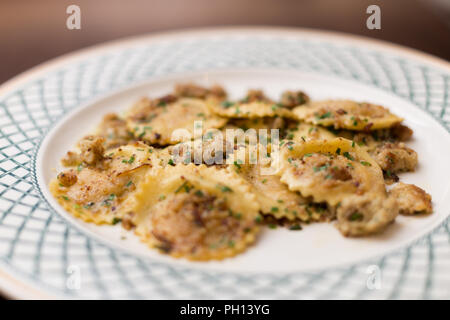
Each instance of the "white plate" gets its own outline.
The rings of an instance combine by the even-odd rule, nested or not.
[[[328,33],[283,29],[220,29],[146,37],[105,45],[58,60],[19,77],[0,89],[2,109],[0,126],[0,267],[16,280],[41,292],[57,297],[120,298],[450,298],[450,279],[445,271],[450,267],[448,221],[450,202],[450,144],[448,104],[450,68],[445,62],[390,45]],[[167,257],[145,247],[132,235],[116,227],[99,227],[76,220],[59,207],[49,193],[47,186],[59,166],[59,159],[84,134],[90,131],[105,113],[125,109],[142,95],[156,96],[169,92],[175,83],[191,80],[206,85],[220,82],[235,97],[242,96],[247,88],[261,88],[275,99],[285,89],[303,89],[314,98],[348,98],[380,103],[406,119],[406,124],[414,129],[414,139],[409,145],[419,153],[419,166],[416,172],[401,175],[402,181],[420,185],[433,196],[434,213],[425,217],[401,217],[382,235],[358,239],[343,238],[332,224],[312,224],[297,232],[281,229],[265,231],[255,246],[237,257],[218,262],[196,263]],[[382,288],[374,288],[371,284],[374,279]],[[9,281],[6,290],[16,288]],[[38,141],[37,149],[32,149],[32,144]],[[80,288],[73,287],[80,279]],[[16,296],[24,297],[15,289]]]

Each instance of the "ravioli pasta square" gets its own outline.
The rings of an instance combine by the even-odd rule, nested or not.
[[[226,124],[227,120],[212,114],[204,101],[200,99],[192,98],[178,98],[174,97],[162,102],[157,102],[147,99],[143,99],[132,108],[127,117],[127,126],[129,130],[133,135],[135,139],[139,139],[152,144],[167,145],[186,140],[186,132],[189,140],[193,137],[195,129],[199,130],[201,135],[206,129],[217,128],[221,128]],[[175,130],[184,130],[177,134]]]
[[[296,107],[293,111],[294,115],[300,120],[308,123],[325,126],[332,126],[336,129],[344,129],[360,131],[365,130],[365,131],[388,128],[401,122],[403,119],[394,115],[382,106],[365,102],[357,102],[349,100],[327,100],[311,102],[308,104]]]
[[[156,247],[174,256],[181,256],[195,260],[221,259],[243,251],[248,245],[254,242],[259,229],[257,223],[259,207],[254,194],[250,192],[248,184],[236,174],[203,165],[197,166],[191,164],[184,166],[170,166],[156,171],[147,176],[137,192],[129,200],[126,205],[128,209],[133,215],[133,223],[137,226],[136,233],[151,246]]]

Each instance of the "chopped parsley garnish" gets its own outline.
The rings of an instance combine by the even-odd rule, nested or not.
[[[293,149],[292,143],[293,144],[292,142],[288,142],[286,145],[288,149],[288,150],[292,151]]]
[[[194,194],[199,197],[203,197],[204,195],[202,191],[201,190],[197,190]]]
[[[290,225],[289,230],[302,230],[302,228],[300,224],[295,224],[291,226]]]
[[[363,215],[360,213],[356,212],[352,214],[349,218],[350,221],[359,221],[363,219]]]
[[[189,192],[191,189],[188,184],[188,181],[185,181],[182,185],[175,190],[175,193],[177,193],[184,189],[186,193],[190,193]]]
[[[329,164],[326,164],[320,167],[313,167],[314,172],[325,171],[329,166]]]
[[[364,161],[360,161],[361,164],[365,166],[371,166],[371,163]]]
[[[338,148],[337,147],[336,154],[340,155],[341,151],[341,150],[342,149]]]
[[[270,209],[272,210],[270,211],[275,213],[279,211],[279,208],[277,207],[273,207]]]
[[[277,227],[277,225],[275,224],[270,224],[267,226],[271,229],[276,229]]]
[[[174,166],[175,166],[175,164],[172,159],[169,159],[168,162],[169,165]]]
[[[348,153],[350,152],[344,152],[343,155],[345,157],[348,159],[353,161],[355,159]]]
[[[234,103],[229,101],[223,101],[221,104],[223,107],[228,108],[234,105]]]
[[[144,137],[147,131],[151,131],[152,129],[152,127],[150,126],[144,126],[142,130],[143,130],[139,136],[137,137],[140,138]]]
[[[332,113],[329,111],[321,115],[316,115],[316,118],[321,119],[330,118],[332,117]]]
[[[135,157],[133,154],[128,160],[124,159],[123,158],[122,163],[126,163],[131,164],[135,161]]]
[[[90,202],[83,206],[85,209],[88,209],[92,207],[95,203],[94,202]]]
[[[126,185],[126,187],[128,187],[132,185],[134,183],[130,180]]]
[[[223,192],[232,192],[232,189],[227,186],[218,184],[217,187]]]
[[[114,217],[112,221],[112,224],[115,225],[122,221],[122,219],[120,218]]]
[[[310,157],[314,154],[312,153],[307,153],[302,156],[304,157]]]
[[[309,207],[307,206],[306,205],[305,210],[310,217],[312,214],[312,213]]]
[[[66,201],[69,201],[69,198],[68,197],[63,195],[63,196],[60,197]]]
[[[84,167],[82,163],[80,163],[77,167],[77,172],[78,172],[82,171],[83,167]]]
[[[267,179],[263,179],[262,182],[264,185],[267,181]]]

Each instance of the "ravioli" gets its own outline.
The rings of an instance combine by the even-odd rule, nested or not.
[[[236,174],[204,165],[197,166],[191,164],[185,165],[169,166],[151,173],[145,179],[134,196],[127,201],[128,210],[134,214],[133,222],[136,226],[136,232],[142,240],[152,247],[156,247],[175,257],[182,257],[193,260],[223,259],[241,252],[254,242],[258,231],[259,206],[248,184]]]
[[[136,142],[106,152],[102,160],[94,166],[83,163],[62,172],[50,183],[50,190],[62,207],[75,216],[87,222],[114,224],[120,222],[123,215],[123,201],[129,197],[135,190],[145,173],[154,168],[155,159],[152,154],[154,149],[140,142]]]
[[[240,164],[236,162],[231,168],[241,175],[247,181],[252,185],[253,191],[256,194],[257,200],[261,207],[261,212],[267,215],[271,215],[278,219],[299,220],[306,222],[331,220],[334,216],[325,203],[313,203],[311,200],[304,197],[298,192],[290,191],[286,185],[280,181],[280,177],[272,174],[262,174],[260,164],[251,165],[247,164]]]
[[[328,126],[332,126],[336,129],[345,129],[359,131],[367,131],[388,128],[400,123],[403,119],[393,114],[387,109],[379,105],[365,102],[357,102],[349,100],[326,100],[324,101],[316,101],[294,108],[292,112],[299,120],[316,125]]]
[[[318,126],[306,123],[300,123],[288,129],[287,130],[285,139],[289,140],[298,141],[298,142],[311,139],[328,140],[336,138],[335,134],[325,128]]]
[[[203,99],[214,98],[219,100],[223,100],[227,98],[227,93],[222,87],[218,85],[214,85],[209,88],[197,85],[193,83],[180,83],[175,86],[174,94],[179,97],[185,97]]]
[[[208,100],[208,104],[212,112],[221,117],[243,119],[252,119],[268,117],[294,117],[290,110],[266,97],[261,90],[249,90],[246,97],[239,101],[222,100],[213,98]]]
[[[281,117],[268,117],[248,119],[233,119],[229,121],[229,124],[234,125],[235,128],[239,128],[243,130],[253,129],[257,130],[262,129],[282,129],[285,124],[285,120]]]
[[[168,99],[168,102],[157,102],[144,98],[131,109],[127,116],[127,126],[130,132],[134,135],[135,139],[139,139],[152,144],[165,145],[193,139],[195,129],[201,135],[207,130],[213,128],[221,128],[226,124],[227,119],[219,117],[211,113],[205,101],[197,98],[175,98]]]
[[[331,140],[310,140],[304,143],[288,142],[282,146],[279,161],[274,163],[277,171],[281,177],[281,181],[287,184],[291,190],[298,191],[305,197],[311,196],[317,202],[326,202],[334,206],[346,197],[356,193],[361,194],[375,190],[380,191],[385,189],[381,170],[374,160],[370,156],[351,141],[341,138],[336,138]]]
[[[287,184],[290,190],[299,192],[306,197],[312,197],[315,202],[325,202],[336,209],[337,227],[345,236],[360,236],[382,231],[394,220],[398,212],[395,201],[388,199],[381,169],[371,157],[353,142],[342,138],[336,138],[332,140],[310,140],[303,143],[290,142],[283,146],[278,162],[274,163],[277,174],[281,176],[281,181]]]
[[[291,111],[277,104],[273,103],[263,102],[259,101],[251,102],[237,102],[223,101],[219,103],[211,101],[210,100],[209,105],[213,113],[222,117],[231,118],[243,118],[250,119],[268,117],[293,117]]]

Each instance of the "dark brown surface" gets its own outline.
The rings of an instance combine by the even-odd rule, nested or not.
[[[429,5],[432,1],[404,0],[230,0],[79,0],[44,0],[34,1],[0,0],[0,37],[1,41],[0,58],[1,64],[0,83],[29,68],[49,59],[74,50],[110,40],[133,35],[166,30],[223,25],[273,25],[315,28],[332,30],[357,34],[390,41],[415,48],[450,60],[450,24],[446,24],[441,15],[442,10],[432,11]],[[368,30],[364,24],[367,18],[366,9],[369,4],[378,4],[381,8],[382,30]],[[81,6],[82,30],[68,30],[65,23],[67,18],[66,7],[72,3]]]
[[[128,36],[158,31],[197,27],[228,25],[273,25],[324,29],[351,33],[386,40],[418,49],[435,55],[450,61],[450,30],[449,15],[441,10],[432,11],[429,5],[430,1],[406,0],[249,0],[80,0],[42,0],[36,1],[0,0],[0,83],[42,62],[68,52],[102,42]],[[71,4],[78,4],[81,8],[82,30],[67,30],[66,25],[66,7]],[[381,30],[368,30],[365,23],[367,18],[366,9],[369,4],[378,4],[381,8]]]

